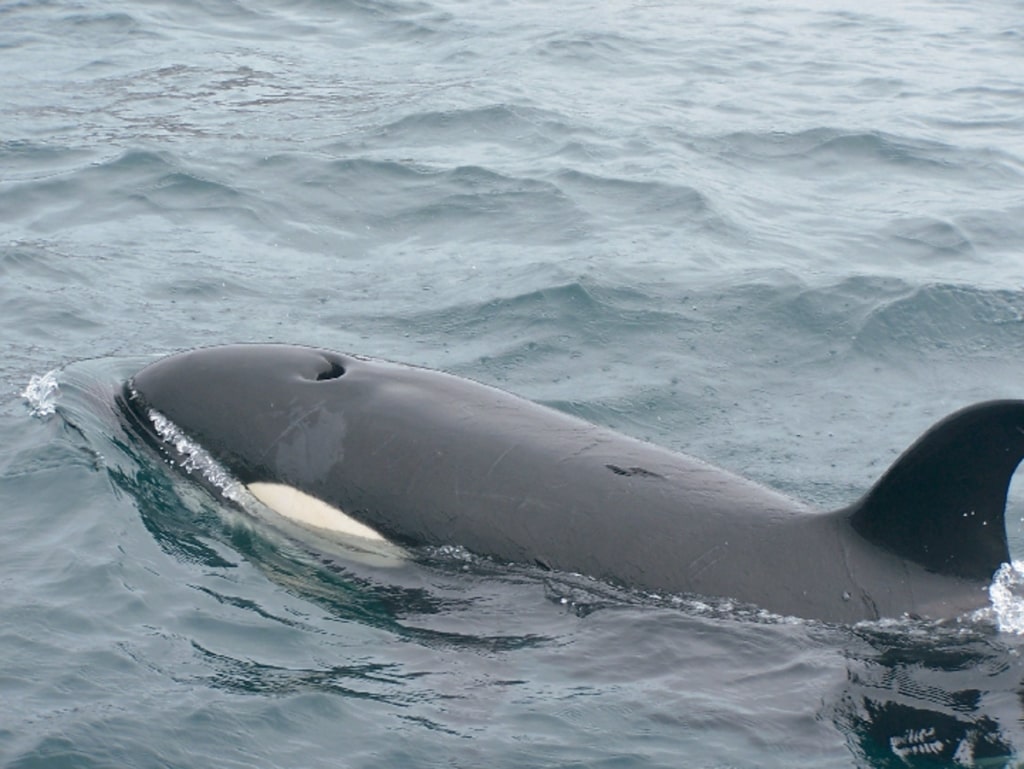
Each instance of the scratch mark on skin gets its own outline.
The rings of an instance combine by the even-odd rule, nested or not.
[[[271,440],[260,457],[261,461],[265,459],[268,455],[283,439],[294,428],[298,426],[310,415],[321,410],[324,402],[320,402],[310,407],[290,420],[272,441]]]
[[[646,469],[642,467],[636,466],[625,468],[612,464],[606,464],[605,467],[617,475],[630,477],[635,476],[646,478],[651,478],[664,479],[664,476],[652,471]]]
[[[569,455],[561,457],[558,461],[563,462],[582,457],[584,456],[593,450],[599,448],[602,444],[602,442],[597,440],[591,440],[591,441],[582,446],[574,451]]]
[[[510,446],[497,457],[483,477],[488,478],[499,464],[503,461],[508,454],[520,444],[517,443]]]
[[[716,544],[691,561],[687,569],[688,575],[691,580],[696,580],[707,570],[720,560],[728,543],[727,542],[720,544]]]

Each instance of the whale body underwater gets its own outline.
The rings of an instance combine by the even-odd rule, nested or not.
[[[197,349],[155,361],[126,382],[119,401],[131,422],[181,465],[182,456],[153,423],[166,418],[271,508],[326,529],[352,521],[351,535],[406,546],[455,545],[499,561],[529,563],[650,592],[727,598],[780,614],[843,623],[889,617],[954,618],[988,605],[988,587],[999,565],[1010,560],[1004,520],[1009,483],[1024,453],[1024,400],[990,401],[965,408],[936,424],[910,447],[860,500],[834,512],[819,512],[774,491],[692,457],[663,449],[488,386],[437,371],[300,346],[245,344]]]

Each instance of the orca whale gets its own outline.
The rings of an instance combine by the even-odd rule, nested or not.
[[[988,587],[999,565],[1010,560],[1004,521],[1008,485],[1024,453],[1024,400],[991,401],[964,408],[935,425],[907,450],[860,500],[834,512],[819,512],[774,491],[696,459],[615,432],[489,386],[432,370],[300,346],[244,344],[200,349],[156,360],[126,382],[120,400],[123,411],[145,436],[188,470],[179,441],[155,427],[168,421],[270,507],[309,526],[345,530],[360,540],[382,539],[399,546],[454,545],[503,562],[524,562],[659,594],[680,594],[727,598],[779,614],[842,623],[887,617],[956,618],[988,604]]]

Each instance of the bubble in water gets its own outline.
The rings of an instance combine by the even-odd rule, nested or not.
[[[1015,561],[1011,563],[1005,563],[997,571],[989,588],[989,596],[999,631],[1024,635],[1024,562]]]
[[[40,376],[32,376],[29,383],[20,394],[28,402],[33,416],[43,417],[52,415],[55,411],[55,406],[59,391],[57,376],[58,371],[54,369]]]

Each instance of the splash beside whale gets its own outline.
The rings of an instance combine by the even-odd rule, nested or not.
[[[725,597],[781,614],[837,622],[893,617],[953,618],[986,605],[993,572],[1010,559],[1004,521],[1008,485],[1024,453],[1024,400],[993,401],[968,407],[939,422],[911,446],[857,503],[826,514],[700,460],[633,439],[488,386],[440,372],[305,347],[281,345],[234,345],[201,349],[164,358],[144,368],[125,384],[120,403],[132,422],[173,457],[176,449],[154,429],[154,418],[166,418],[270,506],[313,527],[349,528],[350,536],[383,539],[401,546],[454,545],[503,561],[532,563],[654,592]]]

